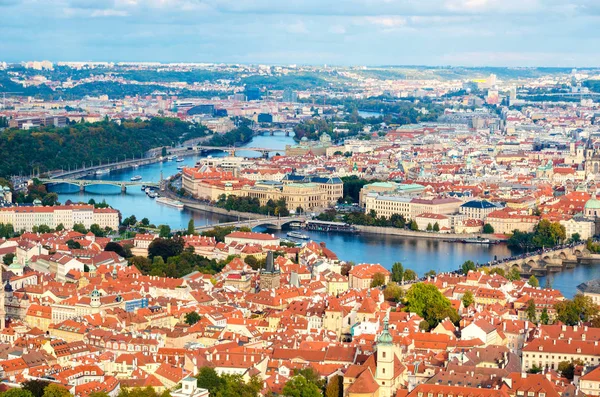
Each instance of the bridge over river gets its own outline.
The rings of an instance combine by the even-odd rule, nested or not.
[[[280,217],[271,216],[263,218],[252,219],[229,222],[227,222],[196,227],[195,231],[200,232],[214,229],[216,226],[221,227],[226,227],[230,226],[239,227],[247,227],[251,229],[260,226],[268,227],[268,228],[276,230],[281,230],[283,226],[292,222],[304,222],[309,218],[306,216],[298,216]]]
[[[587,250],[585,242],[576,244],[564,245],[558,247],[540,250],[534,252],[513,257],[502,260],[494,261],[481,265],[482,266],[493,268],[502,268],[507,272],[516,267],[522,275],[529,275],[544,276],[550,273],[559,272],[566,268],[572,268],[582,261],[588,261],[593,259],[591,253]]]
[[[40,181],[44,184],[69,184],[79,186],[80,191],[85,191],[86,186],[99,185],[109,185],[119,187],[124,194],[128,187],[137,186],[145,186],[159,188],[161,183],[157,182],[137,181],[122,181],[100,180],[65,179],[58,179],[41,178]]]

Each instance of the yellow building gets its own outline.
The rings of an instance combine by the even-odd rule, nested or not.
[[[282,185],[276,182],[258,182],[253,186],[246,185],[242,188],[241,195],[258,199],[261,205],[265,205],[269,200],[276,201],[283,199],[286,201],[288,209],[293,212],[299,207],[305,210],[310,210],[314,208],[327,208],[330,204],[328,197],[327,191],[323,189],[316,183],[290,183]]]

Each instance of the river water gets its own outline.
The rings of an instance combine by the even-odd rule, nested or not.
[[[389,269],[394,262],[402,262],[405,267],[413,269],[420,275],[430,270],[438,272],[455,270],[466,260],[483,263],[493,259],[507,257],[513,253],[503,244],[489,246],[476,244],[449,243],[437,240],[366,234],[353,235],[302,231],[316,241],[323,242],[342,259],[359,263],[380,263]],[[149,198],[138,187],[130,187],[126,193],[122,194],[117,186],[89,186],[83,194],[77,187],[68,185],[55,185],[48,189],[58,193],[60,201],[87,202],[92,198],[97,201],[104,200],[122,213],[123,218],[133,215],[139,220],[146,217],[154,224],[167,224],[174,229],[185,229],[191,217],[197,225],[214,224],[233,220],[233,218],[221,215],[189,210],[182,211],[160,204]],[[193,166],[200,156],[189,156],[182,162],[172,162],[157,163],[133,169],[119,170],[103,175],[88,178],[119,181],[128,181],[135,175],[142,175],[142,181],[159,181],[161,172],[165,178],[178,172],[177,165]],[[576,293],[576,286],[580,283],[600,276],[600,267],[588,266],[579,266],[574,269],[565,271],[551,276],[551,285],[570,297]],[[287,137],[282,133],[277,133],[273,136],[267,135],[254,137],[246,146],[272,148],[274,153],[283,152],[287,144],[294,144],[293,137]],[[259,157],[260,153],[249,151],[240,151],[236,154],[248,157]],[[273,231],[277,236],[285,237],[286,231]],[[546,281],[542,278],[540,282],[543,286]],[[212,156],[223,156],[217,153]]]

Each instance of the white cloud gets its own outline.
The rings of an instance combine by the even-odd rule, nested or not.
[[[95,10],[89,15],[92,17],[123,17],[130,16],[128,12],[124,10],[108,9],[104,9],[102,10]]]
[[[365,17],[366,21],[371,24],[376,25],[387,28],[393,28],[402,26],[406,24],[406,18],[397,16],[372,16],[370,17]]]

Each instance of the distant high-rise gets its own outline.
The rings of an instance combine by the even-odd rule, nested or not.
[[[283,93],[282,100],[283,102],[296,103],[298,99],[298,95],[297,91],[294,91],[289,88],[286,88]]]
[[[261,92],[260,88],[256,87],[246,87],[245,92],[246,97],[248,101],[255,100],[260,100],[262,96],[261,97]]]

